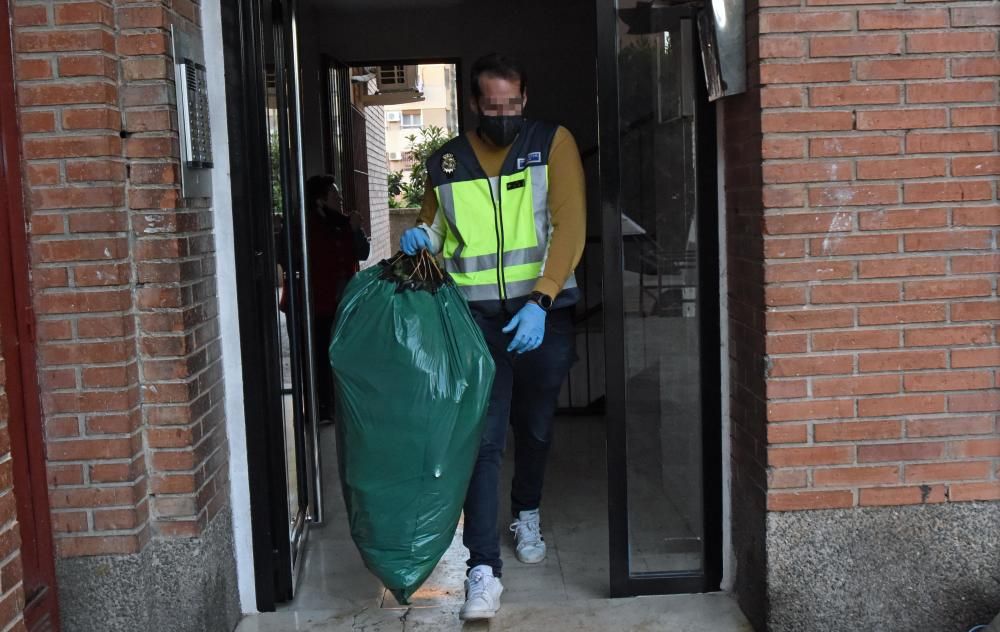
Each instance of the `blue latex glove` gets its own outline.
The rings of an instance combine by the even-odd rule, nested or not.
[[[508,352],[515,352],[519,354],[534,350],[540,346],[544,337],[546,312],[540,306],[533,302],[527,302],[514,316],[503,329],[503,333],[509,333],[516,328],[517,332],[507,349]]]
[[[422,249],[430,250],[432,245],[430,239],[425,230],[418,227],[407,229],[400,238],[400,246],[404,253],[411,256],[416,254]]]

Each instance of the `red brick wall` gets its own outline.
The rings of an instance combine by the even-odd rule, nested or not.
[[[1000,443],[997,434],[1000,303],[997,299],[997,231],[1000,220],[996,178],[1000,170],[996,126],[999,122],[997,33],[1000,7],[996,2],[901,3],[867,0],[859,7],[840,0],[761,0],[760,41],[762,92],[764,240],[766,293],[769,509],[782,510],[1000,499]]]
[[[152,535],[196,535],[226,501],[226,468],[211,216],[205,203],[185,205],[177,185],[177,142],[168,24],[198,21],[199,7],[186,0],[166,2],[45,2],[14,0],[16,72],[32,242],[32,273],[54,527],[60,557],[138,552]]]
[[[20,547],[20,539],[13,488],[13,472],[8,425],[9,414],[6,390],[6,368],[3,356],[0,353],[0,629],[25,630],[22,615],[24,601]],[[12,300],[12,296],[1,296],[1,300]]]

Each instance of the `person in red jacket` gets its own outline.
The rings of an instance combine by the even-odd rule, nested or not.
[[[315,175],[306,182],[308,245],[313,306],[313,348],[318,380],[319,419],[328,421],[333,419],[333,376],[328,355],[331,333],[340,299],[347,284],[359,269],[359,263],[370,256],[370,242],[361,225],[361,218],[357,211],[346,211],[339,188],[332,175]]]

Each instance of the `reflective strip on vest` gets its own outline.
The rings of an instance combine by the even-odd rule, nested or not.
[[[468,300],[486,300],[520,296],[530,293],[531,287],[522,292],[522,285],[535,281],[541,275],[548,248],[550,221],[548,206],[547,166],[533,165],[517,173],[496,178],[444,183],[434,188],[448,228],[443,249],[446,268],[460,288],[481,286],[476,292],[466,292]],[[501,293],[497,277],[500,262],[498,254],[497,215],[501,207],[502,212],[504,252],[502,262],[506,291]],[[522,181],[524,185],[508,190],[507,186]],[[492,196],[491,190],[495,182],[499,186]],[[487,297],[474,299],[469,295],[483,296]],[[517,204],[512,212],[511,203]]]

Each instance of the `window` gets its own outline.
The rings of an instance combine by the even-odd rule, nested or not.
[[[385,111],[385,118],[386,122],[399,122],[401,119],[399,111]]]
[[[402,127],[409,128],[421,127],[422,123],[422,112],[416,111],[404,112],[402,114]]]
[[[400,65],[379,66],[379,81],[382,86],[402,86],[406,84],[406,77],[405,66]]]

